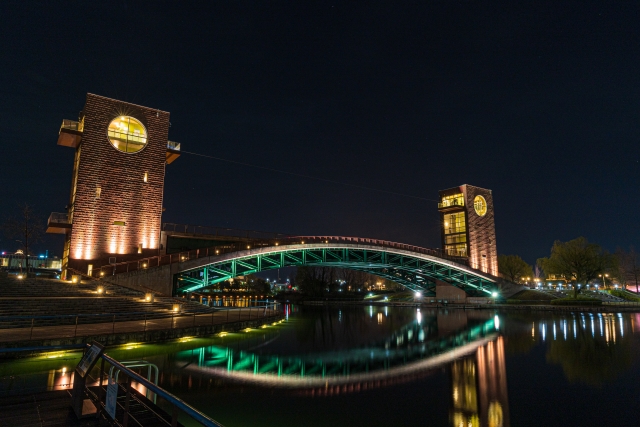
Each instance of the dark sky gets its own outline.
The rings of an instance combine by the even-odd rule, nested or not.
[[[609,249],[639,245],[640,113],[640,6],[637,2],[539,1],[422,1],[410,2],[215,1],[203,2],[53,2],[4,1],[0,6],[0,84],[2,215],[12,211],[17,201],[34,204],[46,218],[51,211],[63,211],[69,197],[73,150],[55,145],[61,119],[76,119],[87,91],[171,112],[170,139],[182,143],[182,150],[435,200],[438,190],[466,183],[494,190],[498,252],[520,254],[530,262],[547,255],[554,239],[568,240],[583,235]],[[347,235],[380,238],[431,247],[440,247],[436,202],[302,178],[185,154],[166,168],[164,221],[305,234]],[[62,239],[57,235],[40,244],[60,256]],[[0,250],[15,250],[14,243],[2,239]]]

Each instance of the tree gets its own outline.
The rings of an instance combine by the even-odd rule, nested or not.
[[[297,268],[297,271],[295,281],[300,291],[312,296],[322,296],[328,285],[325,276],[327,267],[318,267],[302,266]]]
[[[533,268],[518,255],[499,255],[498,258],[499,273],[503,275],[505,278],[514,283],[521,283],[524,277],[533,277]]]
[[[573,282],[574,288],[574,296],[576,299],[580,290],[577,284],[581,284],[585,285],[607,271],[611,269],[614,264],[614,260],[612,256],[595,243],[589,243],[587,239],[583,237],[566,242],[555,241],[549,258],[544,258],[538,259],[538,263],[547,275],[551,274],[562,276],[568,281]]]
[[[619,280],[624,289],[628,283],[635,284],[636,292],[639,292],[640,278],[640,254],[636,252],[634,248],[630,247],[628,252],[621,249],[617,249],[616,256],[618,263],[618,267],[614,274],[615,278]]]
[[[5,236],[10,239],[14,239],[21,244],[24,254],[27,273],[29,272],[28,258],[30,246],[38,242],[42,236],[43,230],[43,219],[35,212],[33,207],[25,203],[19,206],[19,214],[6,219],[2,227]]]
[[[246,276],[247,287],[252,291],[259,294],[269,294],[271,291],[271,287],[269,283],[266,279],[259,277],[253,274]]]

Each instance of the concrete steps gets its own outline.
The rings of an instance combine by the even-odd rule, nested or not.
[[[174,314],[174,304],[178,303],[182,305],[181,313],[213,313],[214,309],[195,302],[164,296],[155,296],[153,301],[145,301],[145,293],[127,288],[103,283],[97,280],[84,281],[77,284],[72,284],[53,279],[19,279],[14,276],[0,278],[0,329],[24,328],[34,326],[49,326],[83,324],[103,323],[162,318]],[[103,293],[96,292],[99,286],[103,288]]]

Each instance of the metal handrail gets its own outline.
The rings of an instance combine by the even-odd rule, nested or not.
[[[169,149],[175,151],[180,151],[181,145],[180,143],[168,140],[167,143],[167,149]]]
[[[63,129],[78,130],[79,126],[79,122],[77,121],[67,119],[63,119],[61,126],[61,129]]]
[[[456,199],[452,199],[452,200],[444,202],[438,203],[438,208],[440,209],[446,207],[456,207],[465,206],[464,204],[464,200],[460,202]]]
[[[277,314],[279,303],[274,301],[261,304],[234,307],[232,306],[212,307],[204,306],[209,310],[184,312],[169,310],[163,313],[146,312],[137,312],[138,319],[122,319],[122,317],[130,316],[134,313],[125,313],[105,315],[95,314],[64,315],[52,316],[20,316],[0,318],[0,332],[7,332],[12,331],[9,335],[5,335],[0,341],[27,341],[34,339],[34,331],[42,338],[43,332],[49,339],[51,331],[58,331],[56,337],[71,337],[84,336],[82,330],[91,325],[94,335],[96,324],[109,325],[111,330],[103,333],[111,334],[126,332],[145,332],[155,330],[170,330],[191,327],[239,322],[248,315],[248,319],[266,318]],[[110,316],[110,322],[100,322],[99,316],[105,317]],[[81,322],[81,319],[87,319],[92,317],[98,322]],[[184,325],[184,319],[191,319],[188,325]],[[146,325],[151,320],[155,321],[155,325]],[[60,323],[63,319],[67,319],[67,323]],[[237,317],[235,313],[230,316],[233,311],[237,312]],[[75,318],[75,322],[68,320]],[[41,328],[55,328],[45,330]],[[134,322],[133,326],[128,322]],[[215,319],[221,320],[216,323]]]
[[[48,220],[48,224],[55,223],[59,223],[70,224],[69,217],[67,213],[52,212],[49,217]]]
[[[207,308],[210,310],[201,312],[192,310],[184,311],[178,314],[168,309],[168,313],[152,312],[137,312],[115,313],[88,313],[74,314],[54,315],[26,316],[0,316],[0,322],[5,321],[32,319],[36,320],[39,319],[45,320],[81,317],[107,317],[114,318],[137,315],[153,315],[155,319],[160,319],[174,317],[178,315],[183,317],[195,315],[210,314],[213,310],[214,312],[235,309],[250,308],[271,308],[275,302],[256,301],[261,305],[252,305],[244,307],[224,306],[209,307],[203,304],[203,308]],[[191,300],[195,304],[199,303]]]
[[[180,410],[199,423],[207,427],[224,427],[223,425],[194,408],[179,398],[153,383],[149,381],[144,377],[128,368],[105,353],[101,357],[105,362],[125,373],[130,378],[134,380],[162,398],[176,408]],[[100,385],[102,388],[102,377],[100,380]]]
[[[180,233],[190,234],[211,235],[228,237],[251,238],[265,238],[269,239],[276,238],[284,238],[293,237],[293,235],[289,234],[273,232],[268,232],[256,230],[238,229],[222,227],[206,226],[171,223],[162,223],[161,231],[182,232]]]

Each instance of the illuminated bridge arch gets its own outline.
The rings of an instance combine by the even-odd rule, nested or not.
[[[276,244],[269,246],[226,253],[219,255],[183,262],[177,277],[177,292],[190,292],[226,281],[235,277],[270,270],[289,267],[312,266],[337,267],[363,271],[398,283],[411,290],[429,293],[434,291],[437,281],[445,282],[464,290],[468,295],[485,297],[492,296],[498,290],[495,278],[474,270],[463,264],[438,256],[438,252],[427,249],[397,244],[392,245],[371,239],[361,239],[362,243],[344,238],[303,238],[304,240],[291,244]]]

